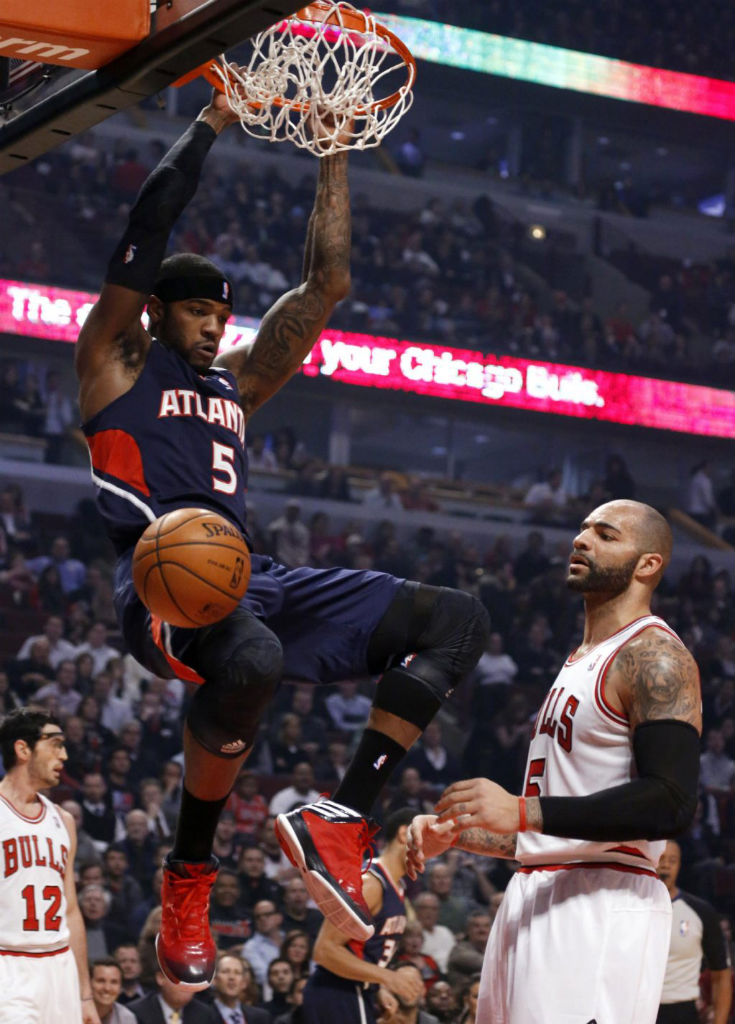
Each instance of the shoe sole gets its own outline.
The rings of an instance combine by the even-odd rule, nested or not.
[[[160,933],[156,935],[155,946],[157,960],[160,970],[169,981],[176,985],[180,985],[181,987],[194,992],[209,989],[212,983],[212,979],[198,983],[189,983],[182,981],[171,974],[167,969],[159,953],[159,945]]]
[[[306,826],[296,818],[299,836],[288,820],[287,815],[280,815],[276,817],[275,831],[281,845],[288,858],[301,874],[310,895],[326,918],[344,935],[354,940],[364,942],[374,934],[374,926],[365,920],[353,903],[331,879],[312,841]],[[323,873],[307,866],[307,851],[311,860],[319,864]]]

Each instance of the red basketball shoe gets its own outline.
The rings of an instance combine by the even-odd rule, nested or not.
[[[366,941],[374,932],[371,915],[362,894],[362,859],[376,828],[358,813],[329,799],[323,799],[277,816],[275,830],[281,846],[291,862],[299,869],[310,894],[326,918],[344,935],[359,941]]]
[[[209,909],[210,891],[216,878],[219,863],[215,856],[204,862],[188,862],[167,857],[164,864],[161,898],[162,914],[160,931],[156,938],[156,951],[161,971],[170,981],[198,990],[210,987],[215,971],[216,947],[209,929]]]

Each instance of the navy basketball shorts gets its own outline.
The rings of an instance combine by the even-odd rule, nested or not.
[[[324,977],[320,969],[309,977],[303,993],[302,1018],[304,1024],[375,1024],[376,1019],[370,990],[366,990],[361,982],[333,977]]]
[[[322,683],[330,683],[366,673],[367,650],[370,637],[404,581],[388,574],[365,570],[297,568],[289,569],[266,556],[253,555],[250,583],[240,605],[275,633],[282,645],[284,654],[284,677]],[[114,601],[124,639],[133,657],[151,672],[164,677],[176,676],[198,682],[203,680],[186,664],[186,651],[197,631],[157,622],[138,597],[132,581],[132,549],[119,558],[116,568]]]

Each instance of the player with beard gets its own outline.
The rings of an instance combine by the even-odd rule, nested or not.
[[[409,835],[409,875],[423,870],[427,859],[455,845],[466,851],[517,859],[521,865],[509,885],[495,921],[485,955],[477,1016],[477,1024],[532,1024],[550,1020],[576,1024],[653,1023],[656,1018],[669,945],[670,899],[655,870],[666,840],[687,829],[696,808],[701,710],[699,676],[694,660],[668,624],[650,612],[651,598],[671,557],[672,535],[666,520],[651,507],[626,499],[600,505],[587,517],[573,543],[566,583],[584,597],[585,629],[581,645],[569,655],[535,719],[529,750],[524,793],[519,798],[486,778],[458,782],[447,788],[436,806],[438,814],[414,818]]]

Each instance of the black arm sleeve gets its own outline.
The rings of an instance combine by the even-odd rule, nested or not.
[[[130,213],[128,226],[109,263],[106,281],[148,295],[152,290],[158,270],[165,253],[170,233],[178,217],[196,192],[203,162],[217,134],[211,126],[202,121],[195,121],[173,146],[145,181]]]
[[[633,748],[638,777],[628,783],[583,797],[540,796],[544,833],[555,836],[596,841],[623,841],[641,838],[651,840],[674,837],[684,831],[692,820],[696,808],[700,750],[699,735],[692,725],[676,720],[662,720],[643,723],[636,728],[633,738]]]

